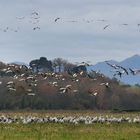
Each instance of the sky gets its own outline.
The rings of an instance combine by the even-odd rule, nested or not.
[[[0,0],[0,60],[6,63],[10,62],[19,61],[29,63],[33,59],[37,59],[43,56],[50,60],[60,57],[74,63],[77,62],[90,61],[91,64],[94,64],[100,61],[111,60],[115,60],[120,61],[126,58],[136,54],[140,54],[140,26],[137,25],[140,24],[140,0],[72,0],[7,0]],[[105,30],[103,29],[107,24],[108,26]],[[55,23],[56,18],[61,18],[56,21]],[[35,16],[35,12],[39,14]]]

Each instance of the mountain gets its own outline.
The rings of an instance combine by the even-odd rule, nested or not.
[[[125,67],[138,68],[140,68],[140,55],[135,55],[131,57],[124,60],[120,62],[120,66],[121,65]]]
[[[135,55],[133,56],[128,58],[120,62],[113,60],[109,60],[109,63],[114,64],[116,64],[124,67],[128,69],[131,68],[136,69],[140,69],[140,55]],[[89,72],[92,68],[92,70],[100,71],[98,72],[102,73],[108,77],[113,78],[114,70],[114,69],[109,66],[104,62],[100,62],[94,65],[90,66],[87,68]],[[133,76],[133,75],[129,73],[129,75],[122,76],[122,78],[116,77],[117,79],[126,84],[132,84],[130,85],[140,84],[140,74]]]

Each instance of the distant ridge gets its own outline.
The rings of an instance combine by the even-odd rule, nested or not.
[[[128,58],[120,62],[120,64],[127,67],[140,68],[140,55],[135,55],[133,56]]]
[[[24,65],[29,66],[27,63],[18,61],[13,61],[15,62],[11,62],[7,64],[11,64]]]
[[[132,56],[128,58],[125,59],[125,60],[118,62],[120,61],[112,60],[107,60],[108,62],[112,64],[116,64],[124,67],[128,69],[130,68],[135,69],[140,69],[140,55],[137,54]],[[98,64],[88,66],[87,69],[88,71],[93,70],[97,71],[104,74],[106,76],[110,78],[113,78],[114,71],[113,71],[114,69],[108,66],[105,62],[105,61],[101,62],[96,63]],[[134,76],[130,74],[130,75],[123,76],[122,78],[116,77],[119,81],[123,82],[123,83],[132,85],[139,84],[140,86],[140,74]],[[11,62],[8,64],[14,64],[23,65],[30,66],[26,63],[18,61],[13,61],[15,62]]]
[[[124,60],[120,62],[113,60],[109,60],[109,63],[113,64],[117,64],[122,66],[128,69],[129,68],[140,69],[140,55],[137,54],[131,57],[127,58]],[[113,69],[110,67],[104,62],[100,62],[96,64],[88,67],[88,70],[94,69],[93,70],[99,71],[108,77],[113,78]],[[117,79],[126,84],[132,84],[130,85],[140,84],[140,74],[139,74],[135,76],[131,75],[121,77],[123,78],[116,77]]]

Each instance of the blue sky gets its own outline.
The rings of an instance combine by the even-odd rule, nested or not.
[[[21,61],[28,62],[33,59],[38,58],[41,56],[45,56],[49,59],[53,59],[59,57],[69,60],[70,62],[74,62],[91,61],[92,65],[100,61],[108,60],[112,59],[120,61],[135,54],[140,54],[140,27],[136,26],[140,23],[140,1],[138,0],[70,0],[72,1],[64,0],[6,0],[0,0],[0,48],[1,46],[0,55],[0,60],[6,62]],[[39,22],[36,24],[32,24],[31,14],[35,11],[39,13]],[[58,20],[55,24],[54,19],[60,16],[60,20]],[[33,30],[34,27],[40,27],[40,30]],[[109,24],[109,27],[104,30],[102,28]],[[24,17],[24,19],[22,20],[17,19],[17,17]],[[4,31],[8,26],[8,29],[5,33]],[[100,20],[104,19],[104,22],[100,21]],[[122,24],[129,24],[126,26]],[[19,32],[14,32],[16,30]],[[75,21],[77,22],[70,22]]]

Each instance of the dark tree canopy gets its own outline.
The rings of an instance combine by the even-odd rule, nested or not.
[[[74,73],[78,73],[82,71],[87,72],[87,69],[85,65],[79,65],[81,66],[76,66],[71,69],[70,68],[70,72]]]
[[[31,68],[32,68],[34,72],[45,71],[53,71],[52,63],[49,59],[48,61],[46,57],[40,57],[40,59],[36,59],[31,61],[29,64]]]

